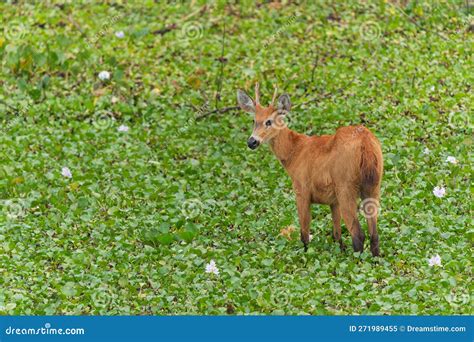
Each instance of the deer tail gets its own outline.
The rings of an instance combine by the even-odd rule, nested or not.
[[[371,188],[378,185],[381,179],[381,173],[382,161],[380,157],[381,153],[380,151],[380,147],[368,137],[366,137],[363,142],[361,146],[361,182],[363,188]]]

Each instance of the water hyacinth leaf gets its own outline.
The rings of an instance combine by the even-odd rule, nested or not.
[[[156,236],[156,240],[161,244],[166,245],[170,245],[174,240],[174,234],[166,233],[164,234],[160,234]]]

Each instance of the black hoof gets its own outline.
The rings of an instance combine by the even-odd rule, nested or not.
[[[371,238],[370,242],[370,246],[373,257],[381,255],[380,254],[379,247],[379,243],[378,236],[374,238]]]
[[[363,252],[365,236],[362,234],[358,235],[360,236],[353,236],[352,239],[353,248],[355,252]]]
[[[380,254],[379,247],[377,246],[375,247],[371,247],[371,251],[373,256],[376,257],[378,257]]]
[[[341,251],[345,252],[346,251],[346,247],[344,243],[343,243],[341,239],[339,242],[339,244]]]

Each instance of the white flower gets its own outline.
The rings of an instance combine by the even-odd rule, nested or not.
[[[125,35],[123,31],[117,31],[115,34],[116,37],[119,38],[124,38]]]
[[[219,271],[214,260],[212,260],[206,265],[205,270],[205,272],[208,273],[212,273],[216,275],[219,275]]]
[[[69,168],[67,167],[63,167],[61,172],[62,176],[66,177],[67,178],[72,178],[72,174]]]
[[[431,86],[430,90],[431,92],[435,91],[435,86]]]
[[[128,132],[129,128],[129,127],[125,125],[122,125],[118,127],[118,131],[121,132]]]
[[[435,256],[431,257],[428,261],[429,266],[433,267],[434,266],[441,266],[441,259],[439,255],[437,253]]]
[[[425,149],[423,151],[424,154],[427,155],[431,152],[428,147],[425,147]]]
[[[120,99],[114,96],[112,96],[111,101],[113,104],[117,103],[119,100]]]
[[[102,80],[108,80],[110,77],[110,73],[107,71],[101,71],[98,75],[99,79]]]
[[[438,186],[433,189],[433,193],[436,197],[440,198],[444,197],[446,193],[446,189],[443,187],[438,187]]]
[[[309,241],[312,241],[313,237],[314,236],[310,234],[309,237]]]
[[[452,156],[448,156],[446,160],[448,162],[453,164],[457,164],[458,162],[456,158]]]

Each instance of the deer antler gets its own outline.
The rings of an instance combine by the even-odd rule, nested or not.
[[[259,89],[259,84],[260,83],[256,82],[255,87],[255,102],[256,104],[260,104],[259,98],[260,100]]]
[[[274,92],[271,103],[270,105],[273,106],[274,106],[274,105],[277,95],[278,90],[276,84],[274,86],[275,91],[274,89]]]

